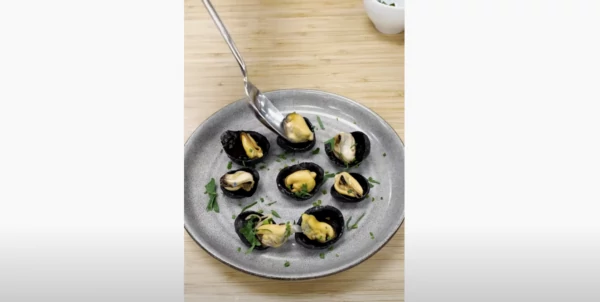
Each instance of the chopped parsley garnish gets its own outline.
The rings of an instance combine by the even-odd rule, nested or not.
[[[321,206],[321,202],[323,201],[319,200],[317,202],[313,202],[312,205],[316,207],[317,206]]]
[[[348,194],[352,194],[354,191],[351,189],[347,191]]]
[[[247,254],[251,253],[253,249],[257,246],[261,246],[261,244],[256,235],[254,227],[254,221],[253,223],[254,218],[250,218],[246,223],[240,230],[240,232],[251,245],[251,247],[246,251],[246,255]]]
[[[349,226],[351,219],[352,221],[352,215],[349,219],[346,225],[347,229],[349,230],[356,229],[358,228],[358,224],[365,214],[364,212],[353,225]]]
[[[279,214],[274,210],[271,210],[271,212],[274,217],[281,218]]]
[[[302,198],[307,197],[311,196],[310,195],[307,188],[307,184],[302,184],[300,191],[294,192],[295,196]]]
[[[323,189],[322,192],[323,195],[326,195],[327,194],[327,190],[325,189]]]
[[[227,167],[227,169],[231,169],[232,167],[232,163],[233,162],[229,161]]]
[[[279,158],[284,160],[287,159],[286,154],[287,156],[287,152],[282,153],[284,154],[280,154],[276,156],[279,157]]]
[[[320,253],[319,256],[321,259],[325,259],[325,253]]]
[[[325,130],[324,126],[319,116],[317,116],[317,120],[321,129],[321,130]]]
[[[261,203],[264,202],[264,198],[261,197],[260,199]]]
[[[290,221],[286,222],[286,230],[284,234],[284,238],[285,238],[289,237],[292,233],[291,226],[289,222]]]
[[[258,168],[261,170],[262,170],[266,168],[266,165],[262,165]]]
[[[373,184],[369,183],[370,188],[373,188],[375,186]]]
[[[375,239],[373,233],[372,232],[368,233],[370,234],[371,239]]]
[[[232,215],[232,219],[235,219],[236,217],[236,215]]]
[[[375,200],[374,196],[373,198],[372,196],[372,202]]]
[[[241,211],[242,212],[243,212],[248,209],[257,204],[258,202],[256,201],[244,207]]]
[[[312,154],[315,155],[319,153],[320,152],[320,148],[318,147],[312,151]]]
[[[335,246],[330,246],[328,249],[328,251],[332,251],[334,247]]]
[[[369,182],[377,184],[381,184],[379,182],[371,177],[369,177],[368,180]]]
[[[330,149],[333,150],[334,150],[334,144],[335,138],[332,138],[328,140],[325,143],[325,145],[329,145]]]
[[[237,251],[240,252],[241,251],[241,247],[238,247]]]
[[[273,201],[275,202],[268,203],[267,206],[271,206],[273,204],[277,203],[277,201]]]
[[[205,187],[206,190],[204,194],[208,194],[209,196],[209,201],[206,209],[208,212],[213,211],[217,213],[219,213],[219,207],[217,201],[216,202],[217,197],[216,188],[216,184],[214,178],[211,178],[211,180]]]
[[[285,267],[289,267],[290,266],[290,262],[289,261],[285,261],[284,266]]]
[[[261,209],[257,211],[257,212],[261,214],[265,211]]]
[[[289,160],[292,162],[296,162],[294,161],[297,159],[293,158]]]
[[[335,177],[336,174],[332,173],[329,173],[324,175],[324,179],[323,182],[327,181],[330,177],[331,178]]]

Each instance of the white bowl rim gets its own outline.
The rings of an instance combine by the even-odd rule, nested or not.
[[[402,9],[402,10],[406,7],[404,6],[392,6],[385,4],[382,3],[377,0],[366,0],[368,1],[375,2],[379,5],[380,5],[390,8],[388,9],[398,10]]]

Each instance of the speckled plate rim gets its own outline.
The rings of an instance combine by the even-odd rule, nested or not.
[[[231,264],[225,260],[207,250],[195,237],[188,227],[188,223],[186,217],[184,223],[184,228],[188,234],[194,241],[199,246],[207,253],[214,258],[224,264],[232,268],[250,275],[268,279],[295,281],[315,279],[321,278],[337,274],[350,269],[362,263],[372,257],[388,244],[390,240],[394,237],[403,224],[405,219],[405,212],[403,209],[399,222],[392,232],[390,232],[381,245],[375,250],[365,256],[361,257],[347,265],[342,266],[338,269],[328,273],[308,277],[288,278],[277,277],[248,271],[242,268]],[[319,90],[305,89],[282,89],[263,92],[266,95],[274,93],[289,91],[299,92],[303,93],[327,95],[352,103],[358,106],[382,120],[388,129],[396,135],[402,147],[403,155],[405,146],[402,139],[389,123],[374,111],[362,104],[346,97],[336,94]],[[202,122],[192,133],[185,142],[184,147],[195,136],[198,130],[202,127],[204,123],[210,119],[217,113],[240,102],[248,102],[243,98],[227,105],[216,111]]]

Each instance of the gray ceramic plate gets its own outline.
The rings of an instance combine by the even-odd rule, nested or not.
[[[281,90],[265,93],[284,114],[295,111],[308,118],[318,129],[316,133],[317,145],[322,151],[315,156],[309,152],[287,156],[286,161],[276,157],[284,151],[276,144],[276,135],[269,131],[254,117],[245,100],[240,100],[225,107],[213,115],[197,128],[185,145],[185,228],[194,240],[213,257],[230,266],[250,274],[268,278],[297,280],[327,276],[350,268],[366,260],[384,246],[398,230],[404,218],[404,150],[403,143],[392,128],[379,116],[367,108],[349,99],[325,92],[305,90]],[[280,168],[302,162],[313,162],[319,164],[325,171],[336,172],[342,170],[329,161],[324,151],[323,142],[341,132],[363,131],[371,139],[371,153],[363,163],[352,171],[374,179],[381,183],[371,188],[370,198],[356,204],[345,204],[333,199],[329,191],[334,179],[330,179],[320,188],[328,191],[326,195],[319,193],[309,200],[302,202],[291,200],[278,191],[275,180]],[[296,220],[319,199],[323,205],[332,205],[342,212],[346,221],[352,216],[351,225],[361,214],[366,213],[356,229],[346,231],[331,251],[308,250],[297,244],[292,236],[284,246],[245,254],[246,248],[235,233],[233,215],[239,214],[243,206],[259,201],[251,210],[263,209],[266,214],[274,210],[282,217],[276,219],[277,223]],[[260,132],[270,140],[271,149],[265,162],[266,168],[259,170],[260,180],[258,189],[252,197],[236,200],[224,196],[218,188],[220,213],[205,211],[208,200],[204,186],[214,177],[216,182],[226,172],[229,160],[225,153],[221,152],[220,135],[224,130],[252,130]],[[318,128],[317,114],[323,123],[325,130]],[[286,261],[290,263],[289,267],[283,266]],[[240,168],[234,163],[232,169]],[[324,260],[319,256],[325,252]]]

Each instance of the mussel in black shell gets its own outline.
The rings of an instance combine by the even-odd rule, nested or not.
[[[283,122],[283,129],[287,138],[279,137],[277,139],[277,144],[285,150],[293,152],[304,152],[312,149],[316,143],[316,138],[313,125],[308,119],[294,112],[287,115]]]
[[[318,191],[324,180],[324,171],[320,166],[314,163],[306,162],[284,168],[278,173],[276,180],[278,188],[282,193],[297,200],[307,200],[313,197],[316,191]]]
[[[234,223],[235,230],[242,242],[251,249],[246,252],[249,253],[254,249],[259,250],[264,250],[270,247],[277,248],[283,245],[288,239],[293,232],[290,223],[283,223],[277,224],[270,215],[266,215],[252,211],[247,211],[238,215]]]
[[[225,152],[232,161],[239,165],[253,165],[261,161],[267,157],[270,148],[270,144],[267,138],[258,132],[252,131],[235,131],[227,130],[221,136],[221,143]]]
[[[370,191],[370,186],[368,181],[365,177],[360,174],[356,173],[341,172],[337,174],[334,179],[334,183],[330,190],[331,195],[336,199],[343,202],[359,202],[365,199]]]
[[[346,167],[356,165],[362,162],[370,153],[370,141],[367,135],[357,130],[356,132],[348,133],[343,132],[336,135],[336,136],[325,142],[325,151],[330,160],[334,162],[337,166]]]
[[[238,199],[252,196],[256,192],[260,178],[259,173],[255,169],[249,168],[242,168],[237,170],[229,171],[220,178],[220,187],[224,194],[229,197]]]
[[[330,206],[318,206],[309,209],[300,217],[297,223],[301,227],[301,232],[295,232],[295,241],[302,246],[309,249],[325,249],[331,246],[341,238],[344,232],[344,219],[342,214],[337,208]]]

